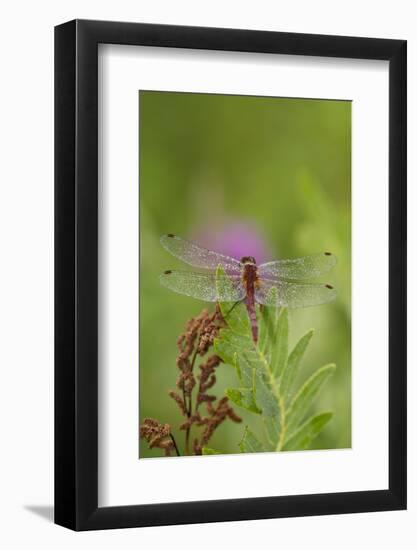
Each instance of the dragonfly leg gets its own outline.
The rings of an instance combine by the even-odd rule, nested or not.
[[[245,298],[244,298],[241,300],[236,301],[233,305],[227,312],[224,316],[223,314],[223,316],[225,320],[228,316],[233,310],[236,306],[237,305],[245,301]]]

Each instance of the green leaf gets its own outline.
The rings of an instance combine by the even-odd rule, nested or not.
[[[334,372],[336,368],[335,364],[330,364],[317,369],[303,385],[295,396],[288,410],[286,422],[287,426],[286,430],[287,434],[287,439],[290,438],[300,422],[304,417],[319,392],[330,377]]]
[[[279,415],[274,417],[263,417],[264,425],[267,439],[270,444],[272,450],[276,450],[279,441],[281,428],[280,423],[280,419]]]
[[[328,365],[317,370],[304,384],[295,396],[291,399],[292,390],[299,372],[302,358],[312,337],[313,331],[306,333],[298,342],[289,355],[288,344],[289,324],[287,308],[272,308],[257,306],[257,317],[259,325],[259,340],[257,346],[253,342],[248,314],[244,304],[220,303],[220,307],[227,326],[221,329],[214,343],[214,351],[226,363],[235,367],[239,380],[239,387],[226,389],[226,394],[232,403],[250,412],[262,416],[265,434],[266,448],[260,443],[260,439],[247,427],[240,445],[242,452],[256,452],[267,449],[280,451],[284,449],[303,448],[302,445],[307,445],[330,418],[328,413],[314,421],[311,419],[301,426],[309,408],[323,385],[335,369],[335,365]],[[219,296],[232,296],[232,289],[226,285],[232,285],[230,280],[219,267],[217,271],[216,284],[223,285],[219,290]],[[269,292],[276,292],[275,288]]]
[[[300,339],[293,349],[288,358],[287,364],[282,373],[280,383],[280,391],[287,401],[290,399],[291,390],[298,373],[301,360],[315,331],[310,330]]]
[[[241,452],[246,453],[260,452],[265,451],[265,449],[262,444],[248,427],[246,426],[242,439],[239,445]]]
[[[240,407],[252,412],[259,414],[262,412],[257,406],[254,399],[254,393],[252,388],[230,388],[226,390],[226,394],[233,403]]]
[[[202,455],[215,455],[222,454],[219,452],[214,450],[214,449],[206,447],[203,447],[202,450]]]
[[[232,348],[222,332],[228,332],[221,330],[219,337],[216,337],[213,344],[213,348],[216,354],[222,359],[224,363],[232,365],[236,364],[235,363],[235,350]]]
[[[215,339],[214,346],[215,353],[220,356],[225,363],[235,367],[240,381],[244,387],[253,387],[253,369],[258,367],[257,358],[253,358],[253,353],[250,349],[252,345],[252,340],[235,334],[230,329],[222,329],[218,338]],[[249,350],[249,354],[244,352],[245,348]]]
[[[265,356],[274,374],[278,375],[285,366],[288,352],[288,313],[286,308],[280,308],[262,306],[258,308],[258,314],[260,330],[259,345],[259,349]],[[268,293],[271,294],[277,293],[277,288],[272,288]]]
[[[288,320],[288,312],[286,308],[282,308],[279,315],[277,325],[275,340],[273,340],[273,348],[271,352],[270,364],[273,372],[276,377],[279,377],[284,370],[287,362],[288,348],[288,335],[289,331]]]
[[[313,440],[322,430],[332,417],[334,415],[330,412],[325,412],[310,418],[304,423],[300,427],[285,444],[283,448],[284,451],[307,449]]]
[[[275,342],[277,325],[279,313],[279,308],[276,308],[264,306],[257,306],[257,315],[259,322],[259,341],[258,346],[261,351],[267,358],[269,363],[271,358],[271,348],[273,349]],[[277,292],[277,288],[272,288],[268,294],[272,295],[272,299]]]
[[[279,408],[278,401],[276,397],[271,389],[267,384],[264,379],[262,371],[258,369],[256,372],[255,385],[255,401],[258,406],[262,411],[263,415],[268,416],[277,416],[279,413]]]

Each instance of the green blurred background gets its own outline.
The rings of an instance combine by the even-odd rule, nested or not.
[[[290,311],[290,341],[292,345],[310,328],[315,328],[315,334],[303,361],[299,383],[316,368],[330,362],[336,363],[338,369],[315,403],[316,411],[333,410],[333,419],[313,444],[316,449],[345,448],[351,446],[351,315],[350,292],[351,254],[351,102],[342,101],[140,91],[139,95],[140,125],[140,419],[150,416],[176,427],[182,420],[176,405],[168,395],[168,390],[174,388],[178,372],[175,365],[177,353],[176,341],[188,319],[211,305],[171,292],[158,283],[159,272],[171,268],[190,269],[163,250],[158,239],[163,233],[173,233],[224,253],[254,255],[258,262],[282,258],[290,258],[328,250],[338,255],[338,265],[325,279],[338,289],[337,301],[327,305]],[[227,453],[237,453],[245,422],[253,425],[253,415],[237,410],[244,420],[241,426],[226,420],[216,432],[209,446]],[[217,371],[216,395],[223,395],[225,388],[236,385],[236,375],[232,367],[221,365]],[[161,456],[161,450],[149,451],[146,442],[140,441],[140,457]],[[184,441],[183,433],[174,428],[174,433],[181,449]]]

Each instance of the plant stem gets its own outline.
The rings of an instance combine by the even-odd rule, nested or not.
[[[189,426],[186,430],[185,443],[185,454],[188,455],[190,454],[189,449],[189,444],[190,432],[190,428]]]
[[[190,418],[192,414],[192,390],[190,391],[188,402],[188,408],[185,402],[185,393],[184,396],[184,401],[186,408],[187,417]],[[191,426],[186,429],[185,442],[185,451],[186,455],[190,455],[189,442],[190,436]],[[196,359],[198,352],[198,344],[197,346],[193,354],[193,355],[190,367],[191,368],[191,372],[193,372],[194,367]],[[198,337],[196,338],[197,342],[198,342]]]
[[[176,453],[178,457],[181,456],[178,449],[174,436],[171,433],[170,436],[173,443]]]
[[[280,394],[278,399],[280,411],[280,430],[279,437],[276,449],[276,451],[281,451],[284,444],[286,433],[286,416],[285,405],[284,400]]]

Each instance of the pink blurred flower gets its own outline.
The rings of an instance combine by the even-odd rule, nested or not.
[[[239,259],[245,256],[253,256],[259,264],[271,258],[270,249],[261,233],[254,223],[248,222],[242,222],[235,221],[224,224],[220,229],[215,230],[211,227],[204,227],[193,233],[191,240],[207,248],[233,257]]]

